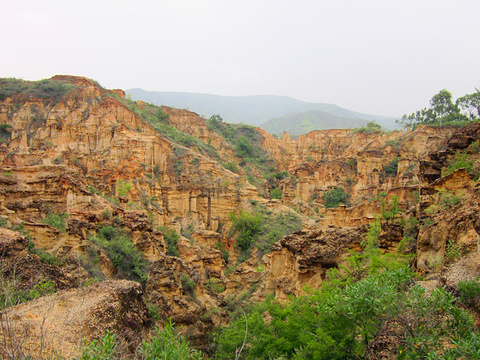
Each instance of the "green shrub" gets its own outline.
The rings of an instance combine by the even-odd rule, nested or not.
[[[371,122],[368,122],[366,127],[358,128],[354,129],[353,133],[358,133],[371,134],[379,132],[382,132],[381,127],[381,125],[380,125],[374,121],[369,121]]]
[[[238,166],[237,165],[234,161],[229,161],[231,162],[227,162],[224,166],[227,170],[229,170],[233,172],[236,172],[238,170]]]
[[[81,360],[111,360],[120,359],[122,355],[121,351],[119,349],[115,334],[107,330],[107,333],[102,337],[98,339],[94,340],[89,344],[84,346],[81,351],[81,355],[76,359]]]
[[[281,199],[283,197],[283,193],[281,189],[280,188],[276,188],[271,191],[271,199]]]
[[[127,182],[123,180],[119,180],[117,183],[116,190],[118,195],[122,196],[126,196],[133,187],[132,183],[127,181]]]
[[[104,249],[113,265],[117,267],[124,276],[128,279],[144,283],[147,280],[149,264],[147,260],[143,258],[140,252],[135,247],[131,240],[122,230],[109,226],[102,226],[96,236],[90,237],[89,240],[103,249]]]
[[[262,225],[262,218],[259,213],[253,214],[241,210],[236,214],[230,212],[229,217],[232,222],[232,227],[229,235],[230,237],[238,233],[236,240],[236,244],[242,251],[246,251],[250,249],[254,242],[255,236],[263,232]]]
[[[221,285],[221,283],[219,280],[212,278],[207,281],[206,286],[214,292],[218,294],[223,292],[225,289],[225,287]],[[218,284],[217,282],[218,280]]]
[[[159,226],[159,230],[164,236],[164,240],[167,246],[167,248],[166,255],[171,256],[179,257],[180,255],[178,251],[177,243],[180,237],[179,234],[174,231],[163,226],[161,226],[160,228]]]
[[[52,213],[48,212],[46,216],[42,221],[42,223],[50,225],[64,233],[65,233],[67,228],[66,221],[68,219],[69,215],[66,213],[59,215],[61,214]]]
[[[12,129],[11,125],[5,124],[0,124],[0,144],[3,143],[7,143],[10,141],[11,137]]]
[[[324,204],[325,207],[328,208],[336,207],[341,204],[348,205],[349,203],[349,196],[342,187],[336,187],[333,189],[325,192],[322,197]]]
[[[69,82],[49,79],[40,80],[31,82],[13,78],[4,78],[0,80],[0,100],[2,100],[13,95],[21,94],[27,97],[33,97],[41,99],[52,99],[55,103],[68,92],[74,88],[75,86]]]
[[[399,359],[439,359],[477,358],[480,342],[479,334],[474,330],[472,318],[462,309],[456,306],[454,297],[443,288],[439,288],[427,293],[423,287],[414,284],[414,276],[405,266],[396,270],[387,270],[378,272],[358,281],[354,281],[345,287],[326,287],[309,295],[297,298],[292,298],[290,302],[278,302],[270,298],[248,310],[245,315],[232,319],[228,327],[223,327],[215,339],[217,346],[216,359],[228,359],[246,343],[240,357],[244,359],[358,359],[366,358],[366,351],[381,329],[389,325],[388,321],[405,328],[404,336],[399,344],[397,355]]]
[[[222,255],[222,258],[227,265],[229,262],[229,255],[228,251],[224,248],[222,243],[221,242],[217,242],[217,244],[213,247],[216,249],[220,251]]]
[[[188,340],[174,329],[174,325],[171,320],[167,323],[165,323],[165,329],[156,328],[156,334],[151,341],[144,341],[140,348],[140,353],[143,360],[156,360],[160,359],[179,360],[203,360],[203,354],[199,351],[192,349]]]
[[[17,288],[16,285],[17,285],[16,281],[6,281],[2,280],[0,283],[0,310],[8,307],[14,306],[27,301],[33,300],[44,295],[50,294],[55,292],[55,286],[51,280],[42,279],[31,289],[25,289]]]
[[[180,280],[183,288],[186,293],[193,293],[195,288],[196,284],[187,274],[183,273],[181,276]]]
[[[384,173],[385,171],[386,176],[390,176],[394,177],[397,175],[398,171],[398,163],[401,158],[400,157],[396,157],[384,166],[383,167]]]
[[[475,160],[468,160],[469,155],[468,153],[462,154],[458,151],[454,158],[450,161],[442,175],[444,176],[447,175],[451,174],[456,170],[460,169],[461,168],[465,168],[470,175],[474,172],[474,166]]]
[[[458,284],[458,289],[460,296],[460,300],[467,305],[472,301],[480,299],[480,283],[478,279],[478,278],[475,280],[470,280],[460,281]]]

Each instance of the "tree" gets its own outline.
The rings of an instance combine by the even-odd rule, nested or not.
[[[441,127],[443,121],[452,121],[463,120],[460,112],[460,108],[452,101],[452,94],[448,90],[444,89],[437,94],[433,96],[430,102],[431,109],[427,110],[427,115],[432,118],[433,121],[438,120]]]
[[[456,104],[458,106],[464,111],[467,112],[467,117],[472,120],[478,119],[480,116],[480,90],[476,88],[476,92],[472,94],[467,94],[457,99]]]
[[[335,207],[341,204],[348,204],[349,200],[349,196],[342,187],[335,187],[335,188],[324,193],[323,197],[322,198],[324,201],[324,205],[326,208],[330,208]]]
[[[237,152],[239,156],[243,158],[245,157],[252,156],[253,154],[253,148],[249,141],[243,136],[238,137],[238,143],[236,147]]]
[[[451,93],[448,90],[444,89],[432,97],[430,101],[430,107],[418,111],[409,115],[405,114],[397,123],[406,126],[412,126],[420,124],[440,124],[441,127],[444,122],[459,121],[463,121],[467,119],[465,115],[461,113],[459,99],[455,102],[453,102]],[[467,100],[465,99],[464,105],[467,106]]]

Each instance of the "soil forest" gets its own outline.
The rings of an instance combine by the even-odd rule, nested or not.
[[[107,90],[93,80],[80,76],[59,75],[40,81],[0,78],[0,359],[480,359],[480,113],[480,91],[454,99],[446,89],[432,95],[430,106],[398,120],[401,130],[386,131],[374,121],[355,129],[316,130],[294,137],[286,133],[275,135],[253,126],[224,122],[220,114],[205,118],[191,111],[131,100],[122,89]]]

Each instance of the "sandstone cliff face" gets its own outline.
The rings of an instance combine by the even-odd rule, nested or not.
[[[382,192],[391,193],[388,197],[399,196],[401,204],[405,205],[412,198],[419,180],[416,175],[421,161],[427,160],[429,152],[445,147],[448,139],[454,130],[453,128],[431,128],[420,125],[415,131],[404,134],[400,130],[389,134],[381,133],[365,134],[360,132],[356,133],[349,129],[316,131],[300,136],[298,140],[291,140],[287,133],[281,140],[273,138],[270,134],[263,132],[264,138],[263,145],[276,161],[279,169],[286,170],[295,177],[298,181],[283,181],[284,202],[288,204],[309,203],[309,207],[315,209],[322,215],[325,211],[320,200],[325,192],[335,187],[343,187],[351,194],[350,202],[360,208],[352,212],[372,214],[372,205],[362,206],[366,201],[370,201]],[[344,222],[337,219],[344,217],[342,208],[339,214],[325,214],[327,219],[324,223],[342,226],[350,226],[371,221],[373,217],[354,215],[356,220]],[[385,170],[390,164],[394,164],[393,173]],[[334,222],[327,220],[333,217],[337,218]]]
[[[5,166],[11,166],[21,183],[23,176],[14,169],[21,167],[32,174],[35,165],[52,166],[48,171],[62,172],[52,168],[58,164],[73,171],[84,180],[83,185],[96,192],[101,192],[106,195],[117,195],[117,186],[119,179],[132,183],[133,189],[127,194],[130,199],[146,204],[155,224],[174,226],[176,218],[189,216],[201,222],[205,228],[216,230],[218,223],[227,220],[226,215],[237,207],[243,197],[256,197],[256,191],[237,175],[226,171],[215,162],[191,150],[172,143],[143,121],[119,101],[111,97],[89,79],[65,76],[58,76],[53,79],[71,81],[77,86],[54,105],[37,99],[26,99],[17,106],[19,99],[7,98],[0,106],[0,124],[12,125],[11,139],[7,147],[3,146],[0,159]],[[208,136],[221,148],[224,144],[208,130],[197,116],[179,115],[172,108],[173,120],[179,128],[209,132]],[[72,193],[68,196],[74,202],[71,206],[88,204],[76,204],[84,200],[82,194]]]
[[[2,269],[5,277],[11,278],[16,264],[22,264],[22,283],[31,288],[40,278],[51,279],[57,289],[69,289],[89,278],[81,260],[89,257],[96,260],[101,275],[111,280],[123,276],[105,250],[90,240],[104,228],[120,229],[151,264],[145,284],[145,298],[162,320],[172,318],[197,346],[208,352],[208,337],[212,329],[228,322],[227,309],[249,297],[256,302],[272,294],[279,300],[304,294],[306,289],[319,289],[329,268],[342,266],[349,250],[362,250],[360,245],[369,225],[397,199],[399,211],[407,214],[391,219],[398,222],[418,217],[417,265],[421,272],[431,272],[449,249],[451,242],[473,252],[477,243],[478,187],[466,170],[460,170],[443,177],[442,172],[458,150],[475,153],[469,145],[480,139],[478,127],[471,126],[451,138],[453,128],[432,128],[419,126],[415,131],[367,134],[348,130],[315,131],[293,140],[286,133],[281,141],[261,130],[263,147],[274,161],[276,171],[288,171],[289,177],[264,180],[259,167],[252,166],[248,174],[257,179],[256,188],[245,179],[247,171],[240,166],[242,159],[222,137],[209,129],[205,120],[192,112],[164,107],[163,112],[169,116],[162,125],[197,138],[200,142],[184,141],[185,146],[147,123],[137,113],[150,110],[147,104],[138,103],[134,112],[120,99],[125,96],[120,90],[106,91],[87,78],[57,75],[56,80],[68,81],[76,86],[60,99],[50,100],[13,96],[0,103],[0,124],[11,126],[11,139],[0,145],[0,220],[9,226],[23,226],[36,248],[66,259],[61,268],[49,266],[25,249],[28,242],[25,237],[0,231],[0,246],[11,256]],[[302,214],[303,230],[279,240],[261,260],[254,249],[246,261],[236,264],[240,256],[233,237],[227,236],[231,223],[229,213],[239,210],[254,211],[258,203],[273,213],[294,210]],[[126,326],[136,331],[150,323],[137,285],[125,282],[108,282],[80,294],[78,299],[73,293],[60,298],[80,308],[81,297],[95,297],[90,314],[92,319],[106,312],[104,326],[97,324],[72,335],[72,339]],[[383,223],[379,246],[383,252],[395,252],[404,234],[402,227],[390,221]],[[333,187],[343,187],[350,195],[351,206],[324,209],[322,195]],[[111,312],[124,308],[122,296],[133,298],[132,322],[124,325]],[[161,225],[184,235],[177,241],[178,257],[165,256],[171,245],[165,230],[159,231]],[[29,313],[36,315],[45,302],[38,301],[19,314],[19,330],[30,326]],[[50,213],[68,215],[64,232],[41,222]],[[259,191],[265,195],[276,186],[282,190],[282,199],[270,200],[258,198]],[[461,203],[445,205],[445,193],[462,199]],[[236,174],[220,165],[228,162],[239,165]],[[229,267],[225,262],[225,251],[230,253]],[[112,302],[112,308],[104,309],[107,302]]]

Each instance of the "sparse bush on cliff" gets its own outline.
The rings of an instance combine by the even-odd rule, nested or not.
[[[0,124],[0,144],[3,143],[7,143],[10,141],[11,137],[12,129],[11,125],[7,124]]]
[[[349,203],[349,196],[342,187],[335,187],[335,188],[325,192],[322,197],[322,198],[324,202],[324,206],[327,208],[337,207],[337,206],[342,204],[344,205],[348,205]]]
[[[41,99],[53,99],[55,103],[68,92],[74,88],[75,86],[69,82],[49,79],[40,80],[31,82],[13,78],[2,78],[0,81],[0,101],[4,100],[4,99],[13,95],[20,94],[24,95],[27,97],[33,97]]]
[[[283,193],[281,189],[280,188],[276,188],[271,191],[271,199],[281,199],[283,197]]]
[[[117,193],[120,196],[127,196],[128,193],[133,187],[132,183],[127,181],[121,180],[119,180],[116,187]]]
[[[248,251],[255,241],[255,236],[263,232],[262,225],[262,218],[260,213],[252,214],[245,211],[240,211],[236,214],[232,213],[229,214],[229,218],[232,222],[232,227],[228,236],[231,237],[238,233],[236,239],[236,243],[239,248],[243,251]]]
[[[394,177],[397,175],[398,171],[398,163],[401,158],[399,157],[395,157],[394,159],[389,162],[384,166],[383,167],[384,173],[385,171],[386,176],[390,176]]]
[[[46,224],[50,225],[64,233],[64,231],[65,233],[67,228],[66,221],[68,218],[68,213],[61,214],[53,213],[48,211],[47,215],[45,217],[42,221],[45,225]]]
[[[244,260],[249,254],[249,252],[253,245],[257,246],[259,258],[260,258],[269,251],[272,244],[280,240],[282,237],[301,229],[301,220],[298,215],[290,212],[286,212],[277,214],[273,214],[264,207],[259,207],[255,213],[241,211],[237,214],[230,213],[230,218],[233,223],[228,236],[231,237],[238,233],[235,239],[237,245],[243,253],[243,255],[240,260]]]
[[[180,237],[178,233],[173,230],[169,229],[164,226],[162,226],[157,229],[164,235],[164,240],[167,246],[167,250],[166,255],[170,256],[174,256],[178,257],[179,255],[177,244],[178,241]]]
[[[446,168],[442,174],[444,176],[451,174],[455,171],[461,168],[463,168],[474,178],[477,174],[474,173],[474,166],[475,160],[471,159],[470,160],[468,159],[469,155],[470,154],[466,153],[463,154],[459,152],[457,152],[455,156],[448,164]]]
[[[379,132],[382,132],[381,127],[381,125],[380,125],[374,121],[371,121],[367,123],[367,126],[361,128],[357,128],[353,130],[354,133],[358,133],[371,134]]]
[[[141,282],[145,282],[147,278],[149,264],[147,260],[142,257],[140,252],[135,247],[128,235],[121,230],[110,226],[102,226],[96,236],[89,237],[89,240],[100,247],[105,250],[113,265],[117,267],[124,276],[128,279]]]

